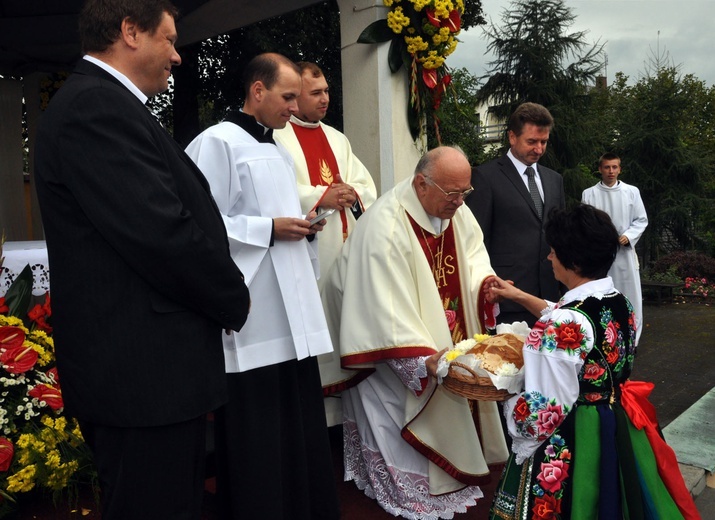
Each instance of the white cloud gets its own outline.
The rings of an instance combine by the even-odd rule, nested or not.
[[[634,82],[643,75],[650,60],[658,54],[667,53],[669,64],[679,65],[681,74],[692,74],[710,86],[715,85],[715,60],[712,56],[715,31],[712,26],[715,18],[715,0],[566,0],[566,4],[576,16],[574,24],[569,28],[569,32],[586,31],[586,43],[591,44],[599,40],[606,43],[605,50],[608,56],[607,76],[610,83],[618,72],[623,72]],[[461,42],[452,56],[448,60],[448,65],[453,68],[465,67],[476,76],[484,76],[493,57],[485,54],[488,43],[481,27],[460,33]],[[501,26],[502,11],[512,4],[509,0],[483,0],[482,5],[486,18]]]

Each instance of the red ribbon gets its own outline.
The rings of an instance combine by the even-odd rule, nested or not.
[[[701,519],[690,493],[686,487],[679,469],[676,456],[672,449],[659,434],[657,428],[658,424],[654,405],[647,400],[654,387],[653,383],[638,381],[627,381],[620,385],[621,391],[621,403],[629,418],[635,427],[640,430],[644,429],[649,442],[654,453],[660,477],[686,520],[697,520]]]

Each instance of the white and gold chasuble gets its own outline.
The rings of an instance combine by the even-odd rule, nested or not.
[[[410,221],[410,216],[427,233],[434,235],[434,228],[417,197],[410,177],[380,198],[360,220],[346,243],[323,291],[329,327],[344,369],[373,369],[373,373],[357,385],[343,393],[344,418],[348,431],[356,430],[354,442],[362,449],[345,451],[346,474],[355,480],[370,479],[370,463],[364,453],[377,453],[392,475],[404,475],[400,483],[424,479],[432,495],[456,492],[489,473],[488,463],[504,462],[508,455],[496,404],[492,402],[479,402],[481,442],[477,434],[467,400],[448,392],[431,379],[426,389],[418,396],[404,385],[384,360],[430,355],[453,344],[453,340],[430,264]],[[453,227],[466,332],[470,335],[482,332],[477,301],[483,280],[493,273],[478,224],[468,208],[462,206],[451,220],[443,220],[441,228]],[[389,490],[382,489],[383,508],[401,515],[399,500],[384,496]],[[453,511],[482,495],[478,488],[470,487],[471,491]],[[425,500],[449,502],[449,495]],[[343,370],[337,373],[344,377],[351,372]]]

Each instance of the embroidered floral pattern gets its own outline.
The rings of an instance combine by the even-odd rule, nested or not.
[[[445,314],[449,328],[451,333],[452,341],[455,344],[465,339],[466,335],[465,327],[463,317],[463,312],[461,308],[461,302],[459,296],[452,297],[448,296],[444,298],[443,302],[445,309]]]
[[[517,431],[523,435],[534,437],[540,440],[544,440],[550,436],[563,421],[565,417],[570,411],[570,407],[559,403],[553,398],[548,398],[537,392],[525,392],[518,400],[514,412],[514,416],[517,427]]]
[[[544,451],[544,458],[540,466],[540,471],[537,475],[532,491],[535,496],[534,505],[532,509],[533,519],[553,519],[560,518],[561,508],[565,485],[569,475],[571,460],[571,453],[561,435],[555,434],[550,439]]]
[[[545,370],[538,370],[528,378],[526,391],[516,399],[511,414],[517,434],[526,440],[521,446],[533,446],[532,439],[541,442],[536,451],[520,453],[528,457],[523,463],[532,466],[521,475],[526,477],[517,484],[510,484],[496,494],[493,509],[496,517],[538,520],[571,518],[573,509],[580,506],[564,500],[577,488],[591,486],[590,482],[573,482],[571,461],[575,459],[574,431],[578,406],[603,406],[603,413],[609,413],[609,404],[618,399],[618,394],[612,389],[630,376],[635,350],[634,318],[631,305],[626,309],[622,302],[626,300],[616,292],[608,292],[579,301],[562,302],[535,325],[526,341],[525,358],[529,356],[534,368],[550,367]],[[571,381],[568,386],[569,392],[578,391],[576,404],[564,403],[558,398],[556,388],[563,388],[564,382],[555,380],[568,372],[548,369],[570,365],[576,361],[575,356],[579,356],[583,362],[576,381]],[[584,433],[597,437],[599,432],[597,428]],[[517,469],[519,450],[510,470]],[[529,496],[528,506],[521,498],[525,493]],[[579,445],[578,450],[588,450],[588,446]],[[598,478],[599,470],[595,467],[594,474]],[[579,511],[588,516],[594,512]]]
[[[562,350],[572,355],[578,355],[582,357],[586,355],[587,340],[585,331],[579,323],[571,321],[551,321],[546,323],[537,321],[525,343],[526,347],[535,350],[544,350],[550,352],[557,349]]]

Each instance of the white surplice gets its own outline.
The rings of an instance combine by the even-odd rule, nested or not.
[[[582,195],[582,202],[593,206],[606,212],[610,217],[620,236],[625,235],[629,241],[629,245],[620,247],[615,260],[608,273],[613,280],[615,288],[627,297],[633,306],[636,317],[636,343],[639,338],[642,330],[643,316],[642,293],[639,270],[639,264],[635,248],[638,241],[648,225],[648,220],[646,211],[637,187],[618,181],[613,187],[609,187],[600,182],[594,186],[585,190]]]
[[[359,220],[352,235],[348,239],[323,291],[328,319],[334,339],[339,338],[341,358],[349,368],[372,367],[376,371],[356,386],[343,393],[346,480],[351,478],[368,496],[375,497],[386,511],[408,518],[451,518],[454,512],[463,511],[483,495],[477,486],[468,486],[442,469],[446,466],[453,475],[483,476],[490,472],[486,464],[505,461],[508,454],[495,402],[479,402],[481,444],[466,399],[448,392],[431,377],[427,387],[419,396],[405,385],[385,360],[398,359],[419,368],[415,352],[435,352],[453,344],[444,307],[426,256],[409,220],[409,216],[429,233],[434,234],[434,226],[418,200],[410,178],[403,181],[377,201]],[[453,226],[459,267],[462,302],[468,335],[481,332],[478,316],[478,296],[483,279],[493,273],[478,224],[468,208],[463,205],[451,220],[441,220],[441,231]],[[416,445],[437,459],[437,465],[416,449]]]
[[[251,309],[245,326],[238,332],[224,337],[224,350],[227,372],[241,372],[294,359],[301,359],[331,352],[332,347],[316,282],[317,256],[313,247],[307,240],[293,241],[277,241],[270,246],[273,217],[302,217],[290,155],[278,146],[268,143],[260,143],[238,125],[230,122],[223,122],[204,131],[187,148],[187,152],[200,168],[208,180],[227,229],[232,257],[244,275],[251,294]]]
[[[324,195],[328,187],[324,185],[312,186],[307,160],[319,160],[323,157],[311,158],[307,157],[296,135],[293,125],[323,133],[333,153],[339,171],[330,174],[339,173],[340,179],[354,189],[359,199],[359,203],[363,211],[375,202],[377,196],[375,184],[367,169],[355,155],[346,136],[337,130],[321,122],[310,123],[293,116],[284,129],[274,131],[273,136],[275,140],[286,148],[293,158],[298,190],[302,211],[306,213],[315,207]],[[328,274],[343,246],[344,241],[342,217],[338,212],[327,218],[325,226],[319,235],[318,252],[320,267],[319,289],[322,289]],[[339,369],[339,355],[337,351],[319,357],[319,366],[324,387],[330,381],[334,382],[349,378],[353,374]],[[341,400],[335,395],[325,399],[326,417],[329,427],[342,423],[342,413]],[[352,231],[356,222],[353,212],[346,208],[344,212],[348,236]]]

